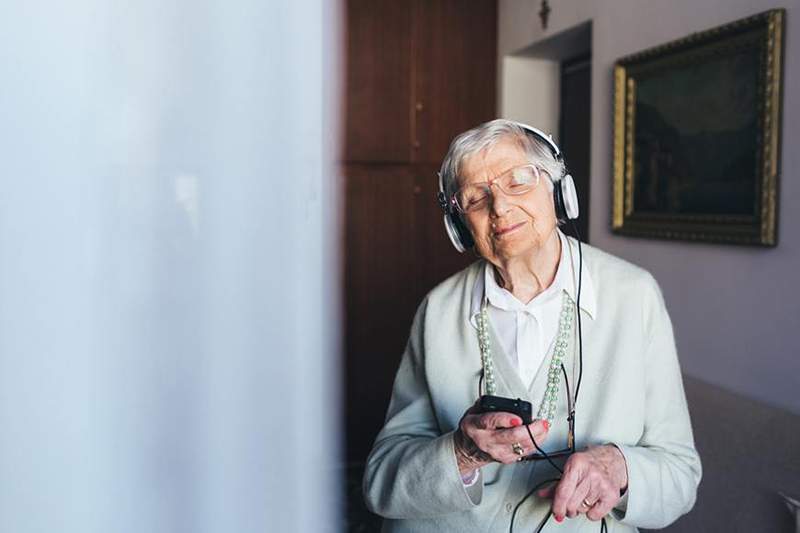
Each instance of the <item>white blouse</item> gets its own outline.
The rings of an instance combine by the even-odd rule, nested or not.
[[[509,359],[526,387],[530,387],[543,362],[552,351],[558,331],[559,316],[562,303],[562,292],[567,292],[573,300],[577,299],[579,260],[577,248],[570,246],[570,241],[559,231],[561,242],[561,255],[555,276],[552,284],[526,304],[517,299],[511,292],[499,286],[496,279],[494,266],[487,262],[485,266],[483,276],[479,276],[475,284],[470,315],[475,327],[484,293],[488,303],[489,320],[504,353]],[[581,307],[593,316],[595,312],[595,298],[593,284],[585,268],[581,281]],[[478,482],[478,470],[462,475],[462,480],[468,487]]]
[[[476,321],[481,305],[475,305],[475,295],[480,303],[484,291],[488,302],[489,320],[505,354],[508,358],[526,386],[530,386],[542,363],[552,351],[558,328],[559,315],[562,303],[562,291],[566,291],[574,301],[577,293],[578,251],[572,248],[563,233],[559,232],[562,246],[559,264],[552,284],[527,303],[523,303],[507,290],[499,286],[496,280],[494,267],[487,262],[483,276],[476,284],[471,317]],[[584,269],[581,292],[582,307],[589,307],[592,314],[594,306],[594,297],[592,284]]]

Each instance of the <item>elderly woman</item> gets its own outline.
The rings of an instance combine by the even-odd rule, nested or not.
[[[560,220],[576,217],[575,196],[558,147],[538,130],[509,121],[495,120],[463,133],[452,142],[440,173],[440,200],[446,211],[447,231],[459,249],[473,248],[481,259],[433,289],[419,307],[395,381],[386,421],[369,457],[363,486],[368,507],[385,518],[384,531],[535,531],[542,528],[563,531],[625,531],[664,527],[692,508],[702,470],[694,444],[670,320],[655,279],[640,268],[565,236],[558,228]],[[533,418],[528,425],[516,408],[492,409],[475,401],[482,395],[524,400],[533,404]]]

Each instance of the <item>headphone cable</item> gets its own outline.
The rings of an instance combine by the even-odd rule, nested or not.
[[[579,370],[577,383],[575,389],[575,402],[576,404],[581,385],[583,372],[582,328],[580,306],[582,287],[582,250],[580,233],[574,220],[571,220],[572,227],[576,237],[578,248],[579,262],[577,296],[576,301],[577,313],[578,340]]]

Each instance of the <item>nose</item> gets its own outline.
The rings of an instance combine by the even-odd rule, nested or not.
[[[492,214],[496,217],[501,217],[509,211],[511,207],[508,197],[505,192],[500,189],[495,183],[490,186],[491,193],[490,198]]]

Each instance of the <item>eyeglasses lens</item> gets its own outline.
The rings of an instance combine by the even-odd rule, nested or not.
[[[526,165],[511,169],[491,181],[466,185],[457,191],[455,198],[459,209],[464,212],[476,211],[484,208],[488,205],[491,194],[491,186],[495,185],[504,193],[508,195],[521,195],[535,188],[539,184],[540,175],[536,165]]]

